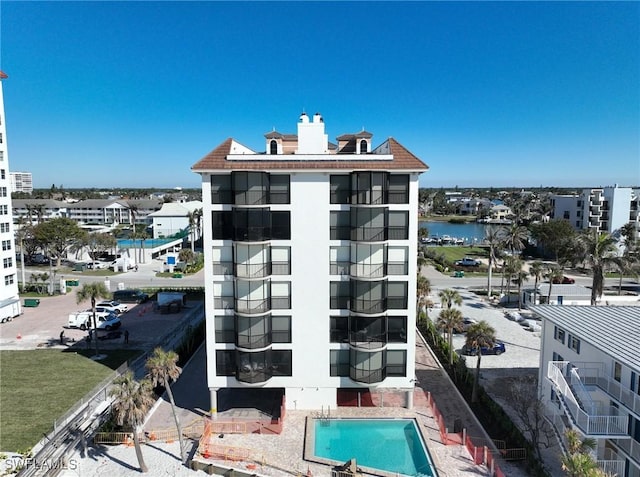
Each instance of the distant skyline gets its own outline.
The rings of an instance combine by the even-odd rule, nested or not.
[[[265,132],[295,133],[300,112],[323,114],[330,142],[340,135],[365,129],[373,134],[374,147],[392,136],[431,167],[420,179],[421,187],[567,187],[640,186],[640,2],[84,2],[38,2],[0,1],[0,69],[9,76],[3,83],[10,170],[32,172],[34,187],[200,187],[200,178],[189,168],[229,136],[257,151],[265,151]]]

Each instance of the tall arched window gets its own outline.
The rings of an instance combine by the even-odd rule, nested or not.
[[[363,154],[368,152],[367,149],[367,141],[363,139],[363,140],[360,141],[360,153]]]
[[[277,153],[277,142],[276,140],[272,140],[270,143],[270,154],[272,155],[276,155]]]

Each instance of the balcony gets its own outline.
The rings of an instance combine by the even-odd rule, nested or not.
[[[352,277],[363,278],[381,278],[386,276],[386,265],[383,263],[372,264],[354,263],[350,263],[350,274]]]
[[[386,228],[384,227],[352,227],[351,232],[350,239],[353,241],[376,242],[380,241],[384,241],[387,239]]]
[[[334,262],[330,262],[330,275],[348,275],[349,273],[350,262],[344,261],[338,261]]]
[[[636,462],[640,462],[640,443],[633,439],[611,439],[611,442],[617,446],[619,450],[626,454],[633,460]],[[624,475],[623,473],[617,475]]]
[[[238,348],[251,349],[256,349],[265,348],[272,344],[272,335],[270,331],[269,332],[257,334],[255,333],[251,334],[242,332],[237,334],[235,343]]]
[[[617,415],[615,409],[603,410],[601,406],[596,405],[590,398],[587,391],[574,368],[568,361],[553,361],[548,363],[547,378],[554,386],[555,390],[559,397],[564,412],[571,421],[585,436],[595,438],[627,437],[628,415]]]
[[[352,312],[370,314],[376,314],[385,312],[387,309],[386,303],[386,299],[362,299],[352,298],[350,302],[350,309]]]
[[[373,350],[383,349],[387,343],[387,333],[372,334],[364,330],[360,331],[353,331],[349,332],[349,343],[352,347],[360,349]]]
[[[214,262],[213,265],[213,274],[216,275],[233,275],[233,262]]]
[[[261,299],[235,299],[235,309],[237,313],[250,314],[258,314],[265,313],[271,310],[271,302],[270,298],[265,298]]]
[[[386,375],[386,368],[373,370],[359,369],[354,367],[350,367],[349,371],[349,375],[352,380],[358,382],[369,384],[381,382],[385,379]]]
[[[271,275],[271,262],[265,263],[248,264],[244,263],[236,263],[234,272],[236,277],[241,278],[263,278]]]

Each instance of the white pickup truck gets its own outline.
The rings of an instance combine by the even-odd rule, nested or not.
[[[68,327],[73,328],[78,328],[82,330],[93,329],[93,316],[92,311],[88,310],[89,311],[81,311],[69,314],[68,323]],[[121,325],[121,321],[114,313],[96,312],[96,322],[98,330],[103,329],[108,331],[118,329]]]

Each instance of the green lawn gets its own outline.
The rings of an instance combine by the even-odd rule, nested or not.
[[[443,254],[449,262],[453,263],[458,260],[460,260],[466,256],[478,259],[481,258],[486,258],[488,254],[486,249],[481,247],[452,246],[451,246],[428,246],[428,249],[434,251],[438,254]]]
[[[58,350],[29,350],[27,351],[0,351],[0,451],[10,451],[25,452],[38,442],[47,433],[52,430],[54,420],[61,416],[96,385],[108,376],[121,364],[128,359],[139,354],[139,350],[110,350],[101,352],[108,355],[102,362],[96,362],[83,355],[93,355],[93,350],[81,350],[77,353]]]

